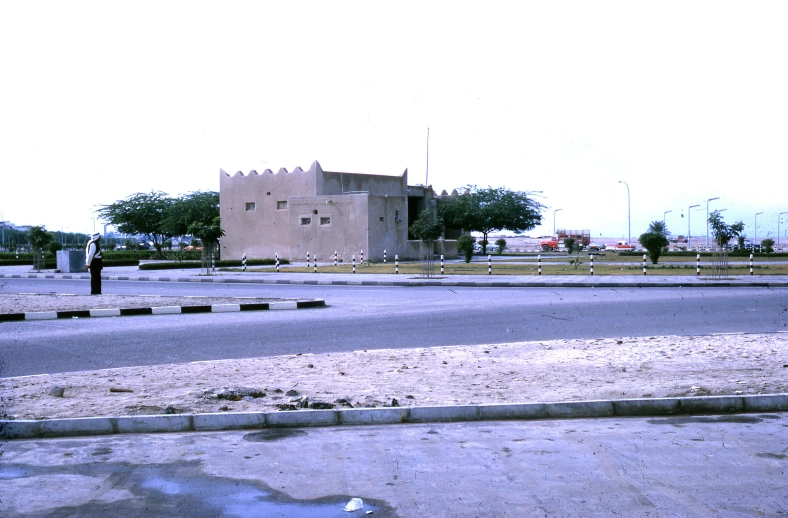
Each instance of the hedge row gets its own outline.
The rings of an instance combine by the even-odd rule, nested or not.
[[[146,263],[138,265],[140,270],[157,270],[172,269],[199,268],[202,266],[201,262],[193,261],[187,262],[164,262]],[[271,266],[276,264],[275,259],[249,259],[246,266]],[[215,263],[216,267],[242,267],[242,261],[238,260],[220,260]],[[279,259],[280,265],[289,264],[289,260],[285,259]]]

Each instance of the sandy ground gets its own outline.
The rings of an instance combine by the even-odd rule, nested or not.
[[[6,416],[16,419],[38,419],[94,416],[237,411],[273,411],[302,408],[438,405],[658,397],[777,393],[788,393],[788,333],[769,334],[740,334],[693,337],[666,336],[638,338],[538,341],[494,345],[375,350],[313,355],[301,355],[138,367],[0,379],[0,391]]]

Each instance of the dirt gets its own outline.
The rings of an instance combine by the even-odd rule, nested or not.
[[[40,419],[151,414],[262,411],[305,408],[450,405],[718,395],[788,393],[788,333],[767,334],[725,334],[705,336],[664,336],[585,340],[554,340],[485,345],[400,349],[383,349],[312,355],[297,355],[122,368],[0,379],[6,414],[13,419]],[[58,387],[65,389],[58,398]]]

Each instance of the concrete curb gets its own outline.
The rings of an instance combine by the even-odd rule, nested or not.
[[[384,286],[413,287],[438,286],[527,288],[527,287],[550,288],[649,288],[653,287],[676,288],[717,287],[723,288],[740,287],[781,288],[788,287],[788,281],[782,280],[771,281],[759,280],[751,280],[746,276],[740,279],[726,280],[718,280],[705,277],[678,277],[674,280],[666,280],[662,277],[649,278],[643,277],[636,281],[621,281],[601,276],[587,276],[582,280],[572,277],[559,281],[547,280],[543,277],[535,277],[526,281],[518,280],[505,280],[506,276],[493,276],[489,281],[469,280],[462,280],[464,276],[453,276],[442,279],[417,279],[405,277],[401,280],[366,280],[370,275],[361,275],[357,278],[342,280],[296,279],[243,278],[218,276],[208,277],[166,277],[110,275],[102,276],[102,280],[115,281],[169,282],[200,283],[239,283],[285,285],[330,286]],[[0,278],[88,280],[90,276],[82,275],[43,273],[39,274],[0,274]],[[302,275],[306,276],[311,274],[272,274],[272,276]]]
[[[632,417],[777,412],[788,412],[788,393],[771,395],[721,396],[583,401],[539,403],[414,407],[398,407],[270,412],[226,413],[101,417],[41,420],[0,420],[0,437],[6,439],[21,439],[131,433],[175,433],[270,428],[315,427],[349,425],[370,425],[416,423],[503,420],[569,419],[612,417]]]
[[[246,311],[302,309],[309,308],[324,307],[326,302],[322,299],[303,299],[305,300],[262,303],[235,304],[196,305],[182,306],[148,307],[81,310],[33,312],[0,314],[0,322],[28,320],[45,320],[78,318],[150,315],[187,314],[202,313],[226,313]]]

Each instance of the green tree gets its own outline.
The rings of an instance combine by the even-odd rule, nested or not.
[[[652,221],[649,226],[648,231],[640,235],[638,239],[641,244],[646,249],[653,264],[657,264],[663,249],[669,245],[668,235],[669,233],[665,224],[661,221]]]
[[[425,209],[420,213],[419,217],[409,228],[410,232],[419,239],[426,242],[431,242],[440,237],[443,231],[443,219],[439,217],[435,217],[433,213],[429,209]]]
[[[463,255],[466,263],[470,263],[472,258],[474,245],[476,241],[474,237],[469,234],[462,234],[457,240],[457,248],[459,253]]]
[[[28,231],[27,236],[28,241],[31,247],[35,251],[40,252],[46,248],[53,238],[52,234],[45,229],[45,226],[34,226]]]
[[[53,234],[45,230],[45,226],[33,226],[27,233],[27,238],[34,255],[34,266],[39,272],[44,264],[44,262],[42,255],[45,249],[53,239]]]
[[[152,242],[159,258],[163,258],[162,245],[165,240],[175,236],[163,226],[165,219],[170,215],[169,211],[174,204],[174,200],[165,193],[153,191],[149,193],[137,193],[117,202],[102,207],[98,212],[107,221],[114,225],[120,233],[145,235]]]
[[[481,244],[485,255],[488,233],[498,230],[508,230],[519,234],[540,224],[542,220],[541,212],[545,207],[528,196],[526,192],[509,190],[505,188],[479,188],[474,185],[469,185],[464,188],[465,192],[455,197],[444,199],[438,206],[439,214],[444,220],[448,226],[469,232],[474,231],[482,233],[483,237]]]
[[[574,251],[577,254],[575,260],[570,260],[570,264],[574,265],[574,267],[576,270],[581,262],[579,256],[580,252],[583,247],[582,243],[577,243],[576,238],[568,237],[563,240],[568,256]]]
[[[763,253],[773,253],[774,251],[773,247],[775,243],[775,241],[774,240],[770,238],[766,238],[761,241],[761,245]]]
[[[187,229],[187,233],[201,240],[208,247],[212,249],[218,244],[219,240],[224,234],[224,232],[220,224],[220,219],[217,215],[208,225],[200,222],[193,222]]]
[[[725,247],[732,238],[739,238],[742,234],[744,227],[744,223],[739,221],[731,225],[725,223],[719,211],[713,211],[708,218],[708,222],[711,228],[716,243],[719,247]]]
[[[170,236],[183,236],[189,234],[189,227],[195,223],[203,227],[209,227],[213,226],[214,219],[219,217],[219,193],[212,191],[196,191],[182,196],[173,200],[162,222],[162,229]]]
[[[505,239],[501,238],[500,238],[495,241],[495,243],[498,248],[498,255],[501,255],[505,249],[507,244]]]

